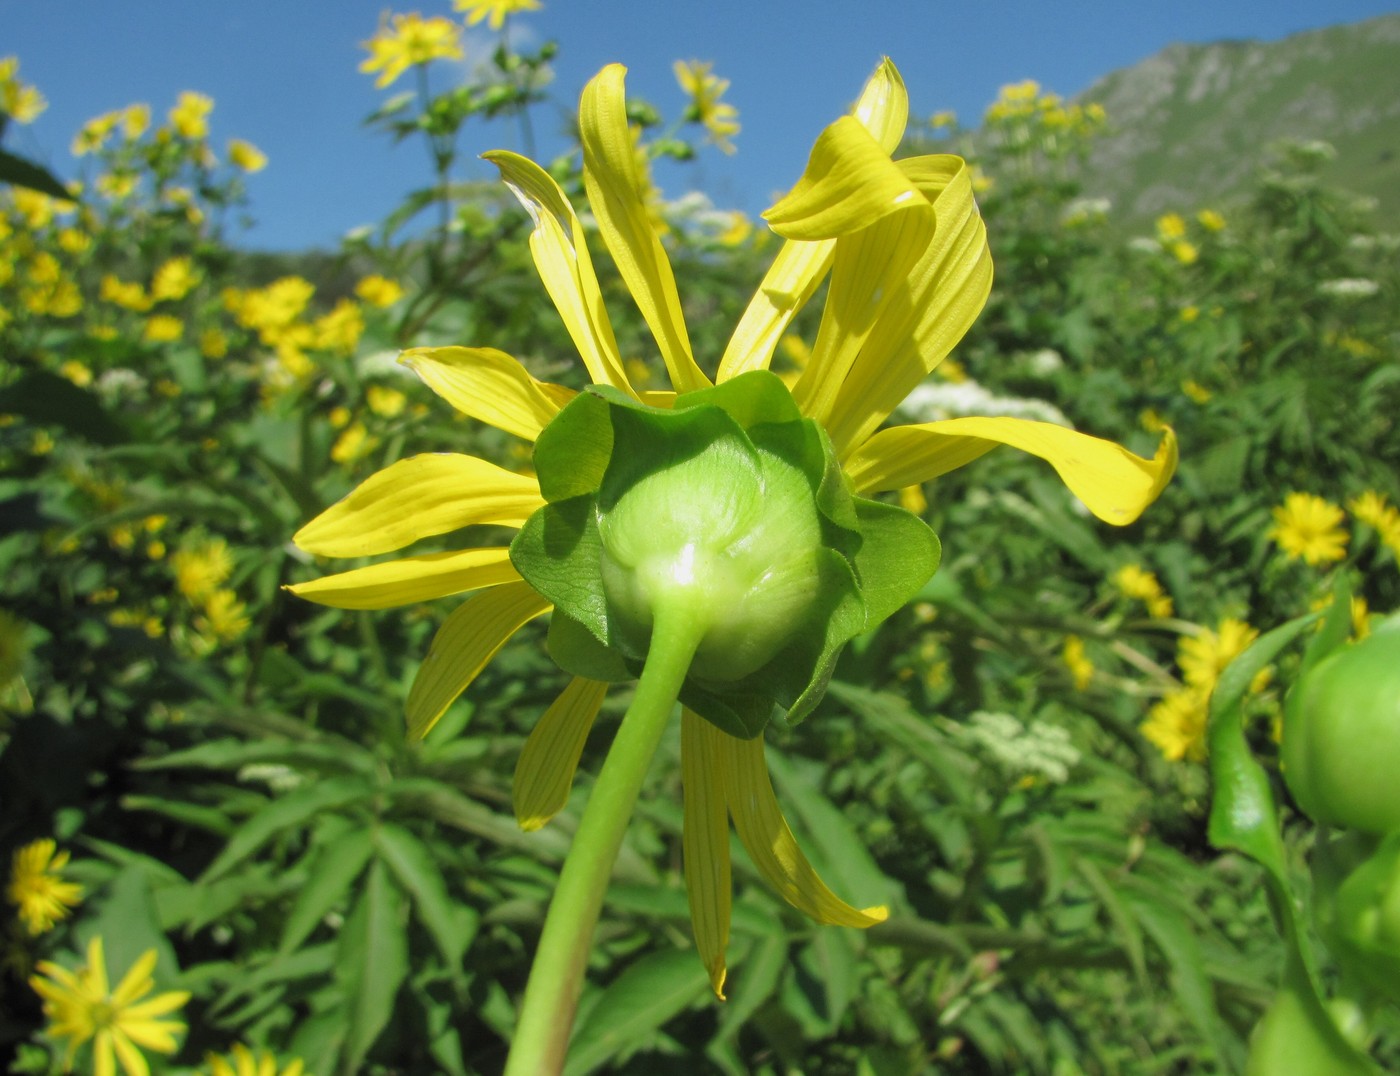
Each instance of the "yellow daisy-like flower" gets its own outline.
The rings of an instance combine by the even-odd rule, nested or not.
[[[15,55],[0,58],[0,112],[21,124],[31,124],[47,107],[47,101],[36,87],[18,79],[19,61]]]
[[[192,602],[201,602],[220,588],[232,572],[233,562],[226,541],[221,538],[215,538],[199,544],[180,549],[171,558],[171,566],[175,575],[177,588],[183,596]]]
[[[184,298],[201,280],[200,274],[189,257],[181,256],[167,260],[159,266],[153,275],[149,294],[154,301],[174,301]]]
[[[1180,761],[1184,759],[1197,762],[1205,760],[1209,692],[1190,686],[1169,693],[1153,706],[1139,731],[1157,747],[1168,761]]]
[[[403,288],[396,282],[381,275],[374,274],[361,279],[355,287],[355,295],[369,305],[381,308],[391,306],[404,295]]]
[[[465,14],[467,25],[474,26],[486,20],[491,30],[500,30],[509,15],[521,12],[539,11],[542,6],[539,0],[454,0],[454,10]]]
[[[7,893],[9,901],[17,906],[19,916],[29,934],[36,936],[47,932],[68,915],[70,910],[80,902],[83,888],[75,883],[64,881],[61,874],[69,859],[68,851],[56,851],[56,841],[46,838],[33,842],[15,851],[12,858],[11,877]]]
[[[191,91],[184,91],[177,97],[177,104],[169,111],[168,118],[171,125],[178,134],[185,138],[193,140],[206,137],[208,133],[207,118],[214,106],[213,100],[206,95]]]
[[[44,1000],[43,1009],[49,1020],[48,1035],[69,1040],[64,1067],[70,1071],[77,1048],[91,1040],[93,1044],[93,1076],[115,1076],[118,1061],[127,1076],[146,1076],[150,1069],[141,1048],[171,1055],[178,1049],[177,1037],[186,1027],[181,1021],[165,1018],[186,1004],[190,995],[183,991],[166,992],[141,1001],[154,987],[153,971],[158,958],[154,948],[141,956],[113,990],[109,986],[101,937],[94,937],[88,945],[86,966],[75,972],[45,960],[38,965],[39,975],[32,976],[28,982]]]
[[[1084,691],[1091,682],[1095,671],[1095,666],[1087,655],[1083,639],[1078,636],[1072,635],[1066,637],[1062,653],[1062,660],[1070,673],[1076,690]]]
[[[674,62],[673,71],[678,84],[691,99],[684,116],[689,121],[698,123],[705,127],[712,142],[722,151],[728,154],[735,153],[735,148],[730,139],[740,131],[737,108],[721,99],[729,86],[729,81],[712,74],[712,63],[695,60]]]
[[[1342,525],[1343,513],[1341,508],[1316,495],[1300,492],[1294,492],[1287,495],[1283,504],[1271,510],[1276,524],[1268,533],[1290,559],[1300,559],[1313,566],[1345,558],[1348,535]]]
[[[360,64],[359,71],[366,73],[380,72],[375,84],[378,89],[389,86],[411,67],[440,59],[463,59],[460,26],[445,17],[436,16],[425,19],[417,13],[394,14],[382,24],[375,36],[362,45],[371,54]]]
[[[1172,598],[1163,592],[1161,585],[1154,574],[1135,564],[1129,564],[1124,566],[1114,573],[1112,580],[1116,588],[1127,597],[1139,600],[1145,604],[1150,615],[1157,617],[1166,617],[1171,615],[1173,611]]]
[[[259,172],[267,166],[268,160],[264,153],[251,143],[240,139],[232,139],[228,145],[228,157],[230,162],[242,171],[249,174]]]
[[[182,338],[184,330],[184,324],[182,320],[173,316],[161,314],[152,316],[147,319],[141,338],[146,342],[153,343],[163,343],[176,341]]]
[[[242,1044],[236,1044],[226,1057],[211,1054],[207,1056],[208,1076],[302,1076],[304,1069],[303,1062],[298,1058],[283,1066],[274,1055],[266,1050],[254,1052]]]
[[[1058,425],[1006,417],[970,417],[880,429],[891,412],[952,350],[978,315],[990,290],[992,266],[968,168],[958,156],[940,155],[891,160],[907,124],[908,98],[898,71],[885,60],[848,114],[820,133],[799,183],[764,215],[785,241],[718,361],[714,383],[694,358],[670,261],[651,224],[626,113],[623,66],[611,64],[586,85],[579,110],[585,188],[601,238],[651,331],[675,392],[638,392],[629,379],[603,301],[582,222],[562,190],[544,168],[512,152],[487,153],[535,223],[529,246],[540,275],[598,391],[664,408],[684,394],[766,369],[798,312],[830,274],[823,317],[809,359],[790,391],[797,410],[820,426],[852,489],[865,495],[923,484],[1007,443],[1047,460],[1092,513],[1112,524],[1129,524],[1156,498],[1174,470],[1177,445],[1168,430],[1154,460]],[[784,821],[767,774],[762,735],[742,740],[685,707],[682,722],[685,870],[697,947],[717,994],[723,989],[730,908],[729,820],[766,880],[793,906],[824,923],[867,927],[886,918],[884,908],[857,909],[840,900],[819,879]],[[505,546],[401,557],[291,587],[304,598],[344,609],[376,609],[478,591],[446,618],[408,695],[407,718],[412,736],[423,736],[515,632],[553,606],[516,571]],[[538,480],[471,456],[445,453],[418,455],[388,466],[305,526],[293,540],[309,554],[336,558],[377,556],[471,524],[520,528],[548,502]],[[530,442],[539,438],[577,393],[536,379],[512,356],[483,346],[410,349],[401,360],[459,411]],[[524,828],[537,829],[564,806],[585,739],[603,700],[606,684],[577,676],[537,723],[524,748],[515,775],[515,811]]]
[[[1207,693],[1214,688],[1220,674],[1231,661],[1245,650],[1258,637],[1258,631],[1246,622],[1235,618],[1226,618],[1220,622],[1216,630],[1203,629],[1198,635],[1182,637],[1178,647],[1178,663],[1186,683]]]

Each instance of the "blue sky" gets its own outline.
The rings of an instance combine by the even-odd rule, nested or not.
[[[1241,38],[1278,39],[1292,33],[1400,10],[1393,0],[1187,0],[1180,2],[1007,0],[955,4],[946,0],[707,0],[698,3],[608,0],[544,0],[544,10],[515,20],[531,39],[559,41],[552,101],[535,109],[541,156],[563,147],[564,118],[587,78],[609,61],[629,66],[628,91],[649,98],[670,119],[684,106],[670,70],[674,59],[707,59],[726,78],[743,127],[735,157],[707,149],[697,162],[661,176],[669,196],[692,186],[707,191],[719,205],[757,213],[798,176],[816,133],[843,112],[882,55],[892,56],[906,79],[916,115],[949,109],[973,124],[1003,84],[1033,77],[1047,88],[1071,97],[1114,69],[1131,65],[1172,43]],[[51,107],[31,128],[11,128],[6,147],[43,161],[65,178],[78,170],[67,148],[76,129],[88,117],[141,100],[163,115],[181,90],[197,90],[214,97],[213,142],[220,149],[230,136],[251,140],[270,157],[270,166],[249,180],[256,227],[237,239],[245,246],[274,249],[329,248],[349,229],[378,221],[429,174],[423,149],[414,143],[395,147],[361,122],[388,95],[356,70],[387,0],[0,0],[0,55],[18,55],[23,79],[38,85]],[[474,157],[489,148],[521,148],[513,124],[468,124],[463,140],[463,178],[490,178],[495,171]],[[423,0],[393,9],[451,15],[450,0]],[[449,85],[452,69],[437,71],[438,87]]]

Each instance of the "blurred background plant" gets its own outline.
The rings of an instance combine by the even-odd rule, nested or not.
[[[374,469],[414,452],[456,449],[523,470],[530,462],[486,428],[462,423],[392,360],[405,345],[490,344],[520,356],[540,378],[578,385],[571,344],[529,266],[528,222],[504,189],[457,178],[458,153],[490,147],[492,121],[514,125],[527,149],[557,44],[520,51],[505,29],[533,3],[463,1],[452,15],[390,14],[367,39],[362,68],[386,93],[368,124],[376,136],[424,145],[428,177],[393,213],[331,254],[251,255],[236,244],[264,156],[250,143],[218,136],[216,104],[196,93],[98,115],[74,136],[79,175],[63,189],[6,154],[0,231],[0,840],[6,877],[0,1053],[14,1072],[46,1073],[104,1048],[73,1016],[116,990],[103,1035],[128,1038],[157,1072],[243,1072],[257,1057],[284,1074],[498,1071],[545,903],[589,779],[551,827],[523,834],[510,814],[509,780],[524,735],[565,683],[528,627],[421,745],[405,740],[400,705],[442,609],[321,609],[285,598],[282,586],[318,574],[287,538]],[[1247,1036],[1275,992],[1284,952],[1256,862],[1208,841],[1208,711],[1223,674],[1260,633],[1323,608],[1343,582],[1354,635],[1400,603],[1398,239],[1374,230],[1357,200],[1318,181],[1325,146],[1282,145],[1245,206],[1178,206],[1145,235],[1123,234],[1109,205],[1080,197],[1081,163],[1113,118],[1025,83],[1006,87],[975,130],[941,113],[915,129],[904,152],[961,151],[975,163],[998,276],[988,309],[961,348],[906,404],[909,418],[1019,412],[1084,427],[1149,455],[1164,423],[1178,431],[1183,463],[1159,506],[1110,536],[1035,462],[997,454],[901,498],[943,536],[944,565],[916,602],[844,656],[822,709],[797,729],[774,729],[773,778],[814,863],[844,895],[888,903],[891,921],[864,933],[814,927],[769,894],[738,845],[729,1002],[716,1006],[690,944],[680,857],[679,738],[666,741],[619,863],[580,1012],[569,1071],[872,1072],[1231,1072],[1244,1066]],[[718,355],[766,260],[763,228],[698,196],[651,200],[679,277],[697,355]],[[631,102],[639,163],[729,151],[741,133],[725,80],[701,61],[675,65],[685,109],[670,123],[649,103]],[[1240,694],[1240,727],[1277,790],[1280,703],[1303,658],[1283,650],[1250,675]],[[12,57],[0,62],[2,123],[29,122],[44,102]],[[1368,1016],[1374,1057],[1400,1062],[1393,1003]],[[500,34],[490,56],[462,74],[462,18]],[[635,309],[616,326],[638,385],[650,338]],[[1312,826],[1285,809],[1280,831],[1292,864],[1314,840]],[[779,370],[799,369],[816,328],[799,318]],[[567,193],[582,190],[576,151],[548,164]],[[596,258],[613,316],[626,310],[621,282]],[[442,536],[445,548],[500,538],[475,533]],[[595,773],[602,746],[589,742],[581,771]]]

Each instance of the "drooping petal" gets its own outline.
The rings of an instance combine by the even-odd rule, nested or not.
[[[111,1033],[111,1041],[118,1059],[122,1066],[125,1076],[149,1076],[149,1066],[143,1054],[123,1032],[120,1028],[112,1028]]]
[[[381,609],[427,601],[468,591],[520,580],[520,575],[510,563],[508,548],[493,547],[462,550],[408,557],[290,585],[286,589],[300,597],[327,606],[344,609]]]
[[[409,349],[401,354],[399,361],[410,368],[435,392],[460,412],[532,442],[541,430],[576,393],[566,387],[538,381],[514,358],[495,348],[446,347]]]
[[[683,867],[696,946],[716,997],[724,999],[723,988],[727,972],[725,954],[730,928],[732,893],[728,814],[722,768],[724,764],[719,739],[725,733],[688,709],[683,709],[681,752],[683,788]]]
[[[1152,460],[1139,457],[1116,443],[1048,423],[1008,417],[971,417],[883,429],[872,436],[845,462],[845,469],[861,493],[891,490],[929,480],[965,464],[1003,443],[1049,461],[1069,488],[1095,516],[1113,525],[1129,525],[1157,498],[1175,471],[1178,454],[1175,436],[1168,428]]]
[[[97,1031],[94,1039],[93,1052],[94,1076],[116,1076],[116,1061],[113,1043],[113,1030],[105,1027]]]
[[[921,380],[941,362],[966,333],[984,306],[991,287],[992,265],[984,226],[977,209],[966,164],[960,157],[937,155],[898,162],[932,205],[937,227],[916,263],[891,296],[838,390],[826,422],[837,452],[841,457],[875,430]]]
[[[722,382],[754,369],[767,368],[777,345],[796,313],[805,305],[833,263],[834,240],[807,241],[789,240],[783,244],[731,337],[718,368],[717,380]],[[896,149],[904,133],[908,114],[908,96],[895,65],[885,58],[867,82],[853,109],[853,114],[888,155]]]
[[[450,704],[461,694],[505,643],[522,625],[550,609],[550,603],[525,582],[500,585],[475,595],[446,618],[434,637],[428,653],[413,682],[405,708],[410,739],[421,738],[430,730]]]
[[[569,201],[552,177],[530,159],[507,151],[493,151],[482,155],[499,168],[503,179],[533,219],[534,227],[529,242],[537,270],[584,362],[593,383],[606,384],[631,393],[587,247],[585,233]]]
[[[763,737],[743,741],[720,731],[718,743],[727,804],[739,837],[759,871],[790,905],[821,923],[865,928],[885,920],[889,915],[883,905],[859,910],[839,899],[822,881],[798,845],[779,808],[764,759]]]
[[[514,810],[521,829],[528,831],[538,830],[566,804],[584,745],[604,698],[607,684],[576,676],[539,720],[528,737],[517,762],[512,788]]]
[[[395,551],[425,537],[445,533],[468,525],[493,524],[518,527],[544,502],[535,477],[516,474],[476,457],[450,453],[429,453],[398,461],[367,479],[352,492],[307,524],[292,539],[305,552],[331,557],[369,556]]]
[[[809,240],[834,239],[864,228],[920,197],[917,188],[857,118],[846,115],[826,128],[813,146],[806,169],[792,190],[762,214],[773,230],[787,239]]]
[[[605,243],[621,275],[656,340],[676,391],[687,392],[706,387],[711,383],[694,361],[681,309],[676,283],[668,258],[654,230],[644,202],[642,182],[626,114],[624,82],[626,67],[611,63],[586,85],[580,102],[579,121],[584,160],[584,179],[589,201]]]
[[[793,391],[793,398],[804,414],[825,424],[844,389],[847,377],[872,332],[888,312],[901,318],[911,302],[907,283],[911,270],[924,254],[935,231],[935,208],[921,197],[913,204],[837,241],[834,265],[820,327],[809,361]]]

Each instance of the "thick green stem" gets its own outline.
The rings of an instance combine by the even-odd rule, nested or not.
[[[668,721],[703,629],[684,602],[681,607],[658,611],[644,668],[633,701],[622,722],[590,796],[552,898],[525,992],[504,1076],[550,1076],[561,1072],[593,936],[613,866],[645,776]]]

